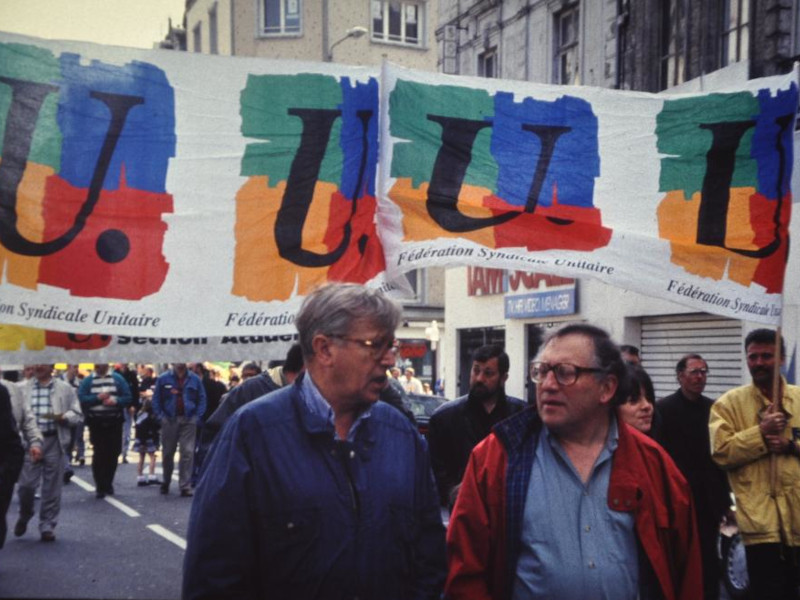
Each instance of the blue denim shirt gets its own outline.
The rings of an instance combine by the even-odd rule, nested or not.
[[[171,369],[158,377],[154,386],[152,402],[153,412],[159,420],[165,418],[172,418],[176,416],[176,394],[172,392],[178,390],[178,378]],[[202,381],[198,376],[191,372],[187,371],[182,394],[184,402],[184,414],[186,418],[199,420],[204,415],[206,407],[206,396]]]
[[[606,443],[596,461],[588,480],[584,483],[557,439],[544,426],[539,437],[526,499],[520,552],[512,596],[513,600],[540,598],[616,600],[635,599],[638,593],[638,552],[633,514],[609,510],[607,502],[611,466],[618,439],[617,420],[612,416]]]
[[[410,422],[395,409],[379,401],[352,431],[352,441],[337,440],[329,416],[310,409],[304,395],[305,375],[292,385],[253,401],[236,412],[226,423],[211,451],[194,498],[189,526],[184,567],[183,596],[187,600],[222,597],[287,599],[402,598],[439,599],[445,576],[445,534],[425,443]]]

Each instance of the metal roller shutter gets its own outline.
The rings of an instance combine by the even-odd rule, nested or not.
[[[705,395],[716,400],[723,392],[742,384],[742,325],[740,321],[706,314],[688,314],[641,318],[641,349],[642,364],[653,380],[657,399],[673,393],[678,386],[675,376],[675,365],[683,355],[694,352],[702,355],[707,362],[710,370]]]

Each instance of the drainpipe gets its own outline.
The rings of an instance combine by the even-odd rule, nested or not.
[[[322,0],[322,30],[321,41],[322,45],[321,54],[322,56],[321,60],[325,63],[328,59],[329,35],[329,0]]]
[[[526,12],[525,17],[525,48],[524,71],[526,81],[530,81],[530,48],[531,44],[530,23],[530,15],[531,9],[530,4],[530,0],[526,0],[525,9]]]
[[[234,15],[235,11],[235,0],[229,0],[230,22],[230,53],[232,56],[236,54],[235,35],[235,19]]]

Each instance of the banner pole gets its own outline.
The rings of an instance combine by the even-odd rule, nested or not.
[[[781,346],[782,325],[780,323],[776,329],[775,352],[775,359],[773,372],[772,389],[772,404],[771,411],[782,411],[782,396],[780,367],[782,359]],[[777,478],[778,474],[777,455],[774,453],[770,453],[770,494],[772,498],[776,498],[777,494]]]

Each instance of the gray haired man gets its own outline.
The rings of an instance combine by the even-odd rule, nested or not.
[[[378,400],[396,356],[394,332],[400,318],[400,307],[377,291],[353,284],[330,284],[307,296],[295,320],[307,370],[294,383],[246,405],[228,420],[213,448],[192,508],[184,567],[183,595],[186,600],[238,595],[279,599],[346,598],[439,598],[444,580],[444,532],[425,442],[403,414]]]

